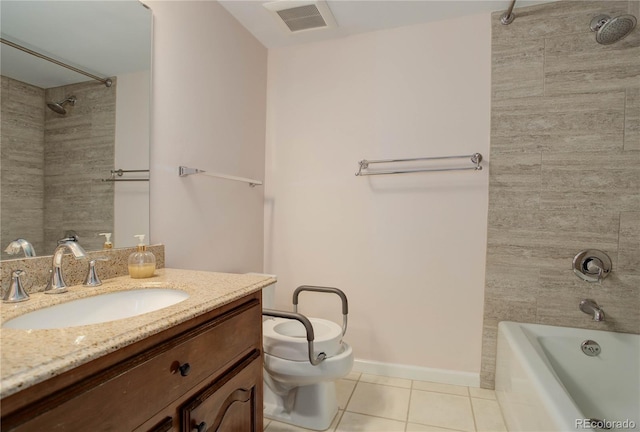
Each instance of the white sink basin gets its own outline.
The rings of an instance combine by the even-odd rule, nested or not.
[[[152,288],[116,292],[78,299],[33,311],[17,317],[2,324],[2,328],[26,329],[50,329],[71,327],[108,322],[131,317],[158,310],[178,303],[188,298],[189,294],[181,290]]]

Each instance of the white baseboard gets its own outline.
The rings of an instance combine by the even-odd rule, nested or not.
[[[464,372],[460,371],[440,369],[421,367],[409,365],[385,363],[375,361],[355,359],[354,362],[353,371],[370,374],[424,381],[463,386],[474,387],[480,387],[480,377],[479,373]]]

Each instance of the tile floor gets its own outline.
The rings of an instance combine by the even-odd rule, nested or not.
[[[416,432],[420,431],[441,432],[461,431],[466,432],[499,432],[506,431],[502,415],[493,391],[483,389],[387,377],[354,372],[337,383],[338,399],[340,410],[328,432],[349,432],[353,431],[374,432]],[[265,432],[297,432],[308,430],[274,421],[265,418]]]

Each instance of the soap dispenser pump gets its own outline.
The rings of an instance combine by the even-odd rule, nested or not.
[[[137,251],[130,255],[128,261],[128,268],[130,277],[135,279],[152,277],[154,275],[156,264],[155,256],[151,252],[147,250],[147,247],[144,243],[145,234],[133,236],[139,239],[139,243],[137,246]]]
[[[113,247],[111,240],[112,233],[99,233],[100,236],[105,236],[105,241],[103,245],[103,249],[112,249]]]

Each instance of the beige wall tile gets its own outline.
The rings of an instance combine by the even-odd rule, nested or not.
[[[610,45],[601,45],[596,42],[594,33],[587,32],[574,35],[547,38],[545,48],[545,95],[550,95],[572,93],[597,93],[620,90],[637,86],[640,79],[640,71],[636,66],[637,60],[640,56],[640,32],[635,31],[620,41]]]
[[[628,88],[626,91],[625,126],[624,137],[624,151],[640,151],[640,87],[635,88]],[[635,2],[639,4],[640,2]]]
[[[586,1],[577,0],[573,1],[562,1],[522,8],[515,7],[516,20],[510,25],[504,26],[499,23],[499,18],[503,12],[497,12],[493,14],[492,27],[493,40],[512,39],[527,40],[553,36],[566,35],[583,32],[589,32],[588,24],[594,16],[605,13],[613,16],[617,14],[626,13],[628,6],[628,1]]]
[[[492,96],[494,100],[528,96],[543,96],[544,70],[544,39],[522,42],[514,39],[498,40],[494,39],[492,50],[493,59],[492,66]]]
[[[44,245],[44,218],[43,214],[44,178],[44,109],[45,93],[43,89],[6,77],[2,76],[2,88],[0,98],[1,105],[0,148],[2,155],[2,165],[0,173],[0,218],[3,222],[0,233],[1,259],[16,258],[4,252],[5,247],[16,238],[25,238],[32,244],[37,254],[43,253]]]
[[[597,94],[580,94],[557,96],[522,98],[494,101],[492,105],[492,168],[496,158],[493,152],[493,138],[498,138],[496,150],[501,153],[508,151],[540,151],[567,152],[591,150],[605,151],[622,149],[624,136],[625,91],[616,92]]]
[[[621,271],[623,270],[628,273],[640,274],[640,212],[622,212],[620,215],[620,229],[619,236],[618,259],[617,267]]]

